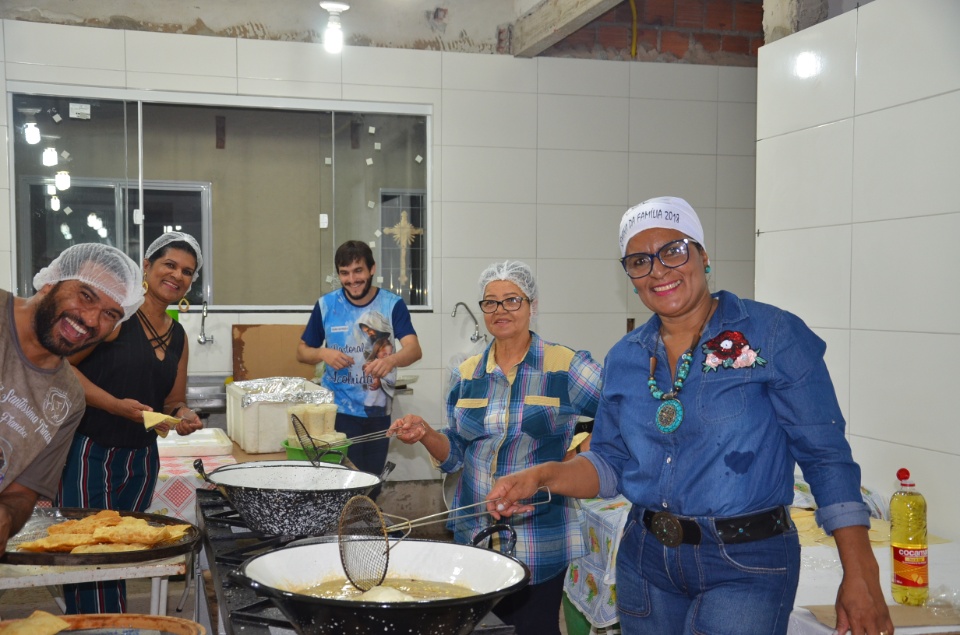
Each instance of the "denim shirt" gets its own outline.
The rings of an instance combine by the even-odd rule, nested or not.
[[[826,346],[797,316],[769,305],[741,299],[728,292],[718,292],[719,304],[693,353],[689,374],[678,396],[683,408],[683,421],[673,433],[660,432],[656,424],[657,402],[648,389],[649,359],[657,352],[656,385],[667,391],[672,380],[664,346],[658,346],[660,319],[657,315],[619,341],[609,353],[604,364],[603,388],[590,451],[581,454],[594,464],[600,476],[602,498],[621,493],[637,506],[687,516],[724,517],[741,515],[792,503],[795,465],[800,466],[818,504],[817,519],[827,533],[849,525],[869,525],[869,511],[860,494],[860,472],[844,434],[845,425],[823,357]],[[739,342],[750,350],[736,362],[707,356],[708,343],[722,340]]]
[[[495,362],[492,343],[482,354],[469,358],[453,371],[453,386],[447,398],[447,428],[440,430],[450,441],[450,455],[439,467],[444,473],[464,468],[454,498],[453,507],[482,502],[496,478],[540,463],[562,460],[573,436],[578,416],[595,416],[600,394],[601,368],[588,353],[548,342],[531,332],[532,339],[527,354],[517,367],[512,383]],[[534,507],[534,511],[516,515],[507,520],[517,532],[516,556],[530,568],[533,584],[539,584],[561,573],[570,561],[585,553],[577,502],[554,494],[550,503]],[[489,516],[458,519],[452,516],[449,525],[459,543],[469,543],[479,530],[492,522]],[[534,496],[534,503],[547,499],[546,492]]]

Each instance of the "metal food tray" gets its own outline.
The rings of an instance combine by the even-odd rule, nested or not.
[[[0,559],[0,563],[19,565],[54,566],[79,566],[135,563],[166,559],[195,551],[199,546],[200,532],[196,526],[180,519],[158,514],[124,511],[119,511],[120,517],[132,517],[142,519],[155,526],[191,524],[190,528],[180,540],[161,544],[144,550],[107,553],[74,554],[67,552],[27,552],[17,550],[19,544],[48,536],[46,530],[49,526],[70,520],[79,520],[104,510],[83,508],[36,508],[34,515],[22,531],[8,541],[5,554]]]
[[[58,615],[57,617],[71,624],[64,632],[80,632],[91,635],[191,635],[202,635],[207,631],[198,623],[181,618],[127,613],[129,614],[77,615]],[[19,620],[0,622],[0,630],[5,626],[15,624]]]

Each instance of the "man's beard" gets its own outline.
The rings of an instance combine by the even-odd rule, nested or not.
[[[91,340],[79,345],[68,344],[54,336],[54,326],[59,318],[59,305],[56,298],[61,283],[57,283],[52,290],[41,299],[34,316],[34,330],[42,346],[51,353],[63,357],[72,355],[96,344],[99,340]],[[83,324],[81,319],[70,316],[77,322]]]
[[[360,300],[364,298],[370,290],[372,286],[373,279],[372,275],[367,281],[363,289],[359,295],[354,295],[345,287],[344,289],[349,299],[354,300]]]

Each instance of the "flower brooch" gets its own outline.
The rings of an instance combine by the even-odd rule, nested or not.
[[[748,368],[765,365],[767,361],[759,355],[761,349],[753,350],[744,335],[738,331],[724,331],[704,344],[702,348],[706,356],[703,366],[703,372],[716,371],[719,367],[728,368]]]

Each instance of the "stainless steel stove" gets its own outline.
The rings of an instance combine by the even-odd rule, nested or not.
[[[197,522],[203,534],[203,550],[214,586],[219,610],[220,632],[229,635],[295,635],[292,625],[269,599],[262,598],[251,589],[233,582],[229,574],[250,557],[284,546],[298,538],[293,536],[269,536],[250,529],[223,496],[216,490],[197,489]],[[514,627],[503,624],[494,614],[488,614],[473,631],[474,635],[515,635]],[[198,584],[198,597],[203,597],[202,584]],[[198,602],[197,612],[203,610]]]

